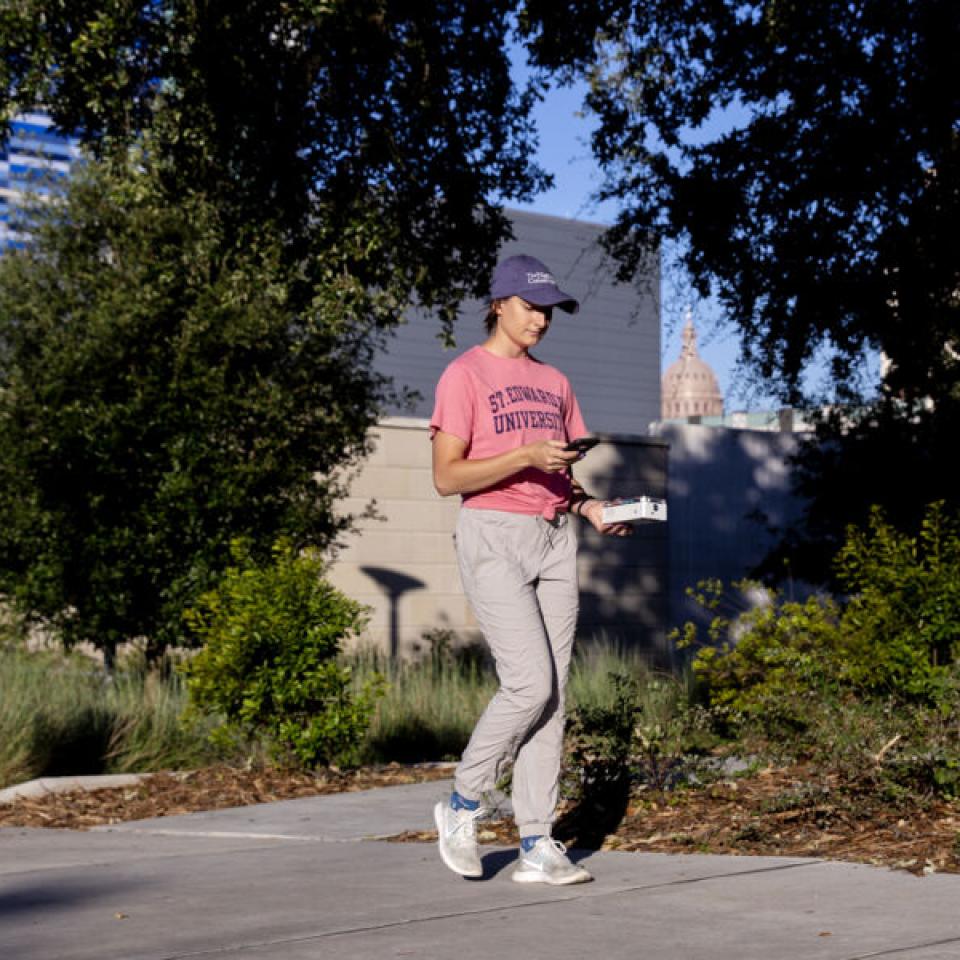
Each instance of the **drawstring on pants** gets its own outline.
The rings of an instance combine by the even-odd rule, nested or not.
[[[567,522],[567,514],[557,512],[551,518],[541,514],[537,516],[537,521],[547,540],[549,547],[553,550],[554,544],[554,540],[558,532],[564,528]]]

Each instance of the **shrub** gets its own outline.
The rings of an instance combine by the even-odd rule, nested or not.
[[[278,542],[269,565],[257,565],[241,542],[233,545],[234,564],[228,568],[218,588],[203,595],[198,606],[186,612],[187,625],[204,648],[183,666],[193,708],[218,712],[225,718],[215,734],[219,740],[240,736],[265,739],[277,759],[307,767],[348,757],[358,747],[368,723],[379,684],[374,679],[360,692],[351,691],[351,670],[337,660],[343,639],[361,629],[366,619],[365,609],[336,590],[324,577],[324,563],[314,551],[298,552],[287,542]]]
[[[716,646],[706,646],[699,650],[693,662],[693,670],[704,694],[721,716],[760,718],[771,731],[786,733],[805,727],[812,691],[830,682],[832,671],[826,661],[834,650],[839,610],[830,598],[812,597],[803,602],[782,602],[774,595],[773,603],[750,610],[738,617],[736,623],[736,640],[728,639],[734,624],[722,617],[715,617],[710,626],[710,639]],[[696,635],[689,625],[684,643],[696,642]]]
[[[709,776],[713,765],[705,755],[715,739],[710,736],[706,710],[690,701],[690,687],[680,678],[655,676],[646,671],[641,679],[622,668],[606,674],[607,697],[575,705],[569,714],[562,790],[571,803],[558,824],[558,835],[581,846],[596,847],[621,822],[634,787],[663,791]],[[621,666],[629,667],[629,660],[625,658]]]
[[[929,506],[916,538],[899,533],[886,520],[880,508],[873,508],[868,532],[848,527],[847,540],[837,556],[838,577],[852,596],[844,612],[842,638],[849,683],[874,693],[886,692],[927,702],[936,701],[960,652],[960,529],[956,518],[948,515],[941,502]]]
[[[798,695],[807,696],[821,687],[934,704],[955,667],[960,639],[960,534],[955,520],[946,517],[941,503],[929,507],[918,538],[894,531],[878,508],[872,511],[868,531],[848,528],[847,539],[836,559],[838,578],[850,594],[843,603],[828,597],[812,597],[803,602],[775,602],[752,609],[734,620],[715,616],[709,631],[711,645],[698,651],[693,669],[706,686],[713,701],[738,711],[784,719],[790,716]],[[708,583],[700,597],[705,606],[716,607],[721,587]],[[696,642],[696,628],[687,625],[682,642]]]
[[[581,787],[573,793],[596,791],[604,792],[616,789],[630,780],[635,731],[642,715],[639,686],[633,678],[625,674],[612,673],[607,676],[611,689],[611,698],[608,704],[587,704],[576,707],[571,711],[566,734],[568,762]]]
[[[848,528],[846,541],[836,559],[837,576],[849,594],[841,600],[814,596],[802,602],[783,602],[779,597],[734,619],[716,616],[708,629],[711,645],[698,650],[692,667],[710,703],[726,718],[726,732],[741,736],[759,733],[765,752],[804,758],[830,767],[850,782],[872,783],[896,792],[956,794],[960,788],[960,660],[960,538],[956,520],[946,515],[942,503],[929,506],[917,537],[895,531],[879,509],[873,509],[867,530]],[[722,590],[717,584],[706,584],[699,598],[708,607],[716,610]],[[682,643],[697,643],[697,629],[687,624]]]

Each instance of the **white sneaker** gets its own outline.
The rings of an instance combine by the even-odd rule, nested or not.
[[[438,845],[441,858],[447,867],[456,873],[468,877],[480,877],[483,873],[476,840],[476,821],[484,812],[482,807],[474,811],[465,809],[453,810],[448,801],[439,801],[434,808],[434,817],[438,833]]]
[[[564,885],[588,882],[593,879],[590,873],[582,867],[571,862],[567,856],[565,846],[549,836],[542,836],[530,851],[521,851],[519,860],[512,873],[513,881],[523,883],[545,883],[553,885]]]

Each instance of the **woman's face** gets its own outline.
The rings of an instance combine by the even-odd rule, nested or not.
[[[515,345],[525,351],[535,346],[544,336],[551,323],[553,308],[533,305],[517,296],[513,296],[508,299],[500,301],[497,305],[498,331]]]

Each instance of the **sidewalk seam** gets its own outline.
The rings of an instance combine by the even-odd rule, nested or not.
[[[960,936],[933,941],[919,943],[907,946],[892,948],[865,954],[860,954],[847,958],[847,960],[874,960],[874,958],[882,958],[929,948],[942,946],[960,943]]]
[[[301,936],[230,945],[197,951],[166,955],[158,960],[187,960],[231,952],[238,953],[243,951],[316,941],[415,925],[522,909],[532,908],[639,892],[657,890],[707,881],[728,879],[822,864],[824,861],[813,860],[809,862],[795,863],[695,878],[688,878],[661,883],[636,885],[607,891],[596,888],[568,895],[453,912],[353,927]]]
[[[348,837],[332,837],[301,834],[297,835],[225,831],[209,831],[121,827],[117,825],[99,825],[88,832],[108,833],[141,836],[197,837],[210,839],[261,840],[293,841],[319,843],[360,843],[368,841],[385,841],[397,833]]]

